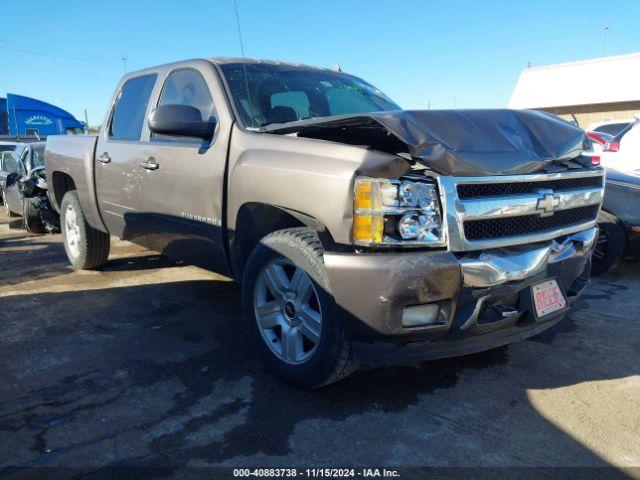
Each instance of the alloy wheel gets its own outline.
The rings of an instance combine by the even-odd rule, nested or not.
[[[64,223],[66,243],[69,251],[73,257],[78,257],[80,253],[80,248],[79,244],[81,236],[80,233],[80,229],[78,223],[77,213],[72,205],[68,205],[65,212],[65,219]]]
[[[265,342],[273,353],[281,360],[290,364],[301,364],[309,360],[319,346],[322,330],[322,313],[318,293],[309,275],[303,270],[284,258],[279,258],[265,265],[257,277],[254,295],[254,310],[259,329]]]
[[[609,240],[608,233],[602,228],[600,228],[593,254],[593,258],[597,260],[602,260],[607,252],[608,250],[608,244]]]

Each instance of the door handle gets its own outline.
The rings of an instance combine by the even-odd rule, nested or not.
[[[141,160],[139,163],[139,166],[145,169],[150,170],[155,170],[159,168],[159,164],[156,162],[154,157],[150,157],[145,160]]]
[[[104,164],[110,163],[111,161],[111,159],[107,152],[103,152],[97,159],[98,161]]]

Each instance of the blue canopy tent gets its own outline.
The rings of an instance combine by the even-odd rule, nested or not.
[[[28,97],[12,94],[7,94],[6,99],[0,99],[0,135],[19,136],[36,135],[40,137],[71,133],[82,133],[85,127],[83,123],[75,119],[69,112],[48,103]]]

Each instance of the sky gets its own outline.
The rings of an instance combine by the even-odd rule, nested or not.
[[[604,55],[604,27],[608,25],[606,55],[618,55],[640,51],[640,0],[482,0],[397,0],[393,1],[319,0],[237,0],[245,56],[281,60],[328,67],[338,61],[344,71],[358,76],[378,87],[404,108],[489,108],[506,106],[521,70],[530,62],[534,66],[594,58]],[[91,125],[100,124],[115,86],[124,72],[122,56],[126,55],[126,71],[189,58],[241,55],[234,0],[134,0],[80,1],[0,0],[3,23],[0,33],[0,94],[15,93],[47,101],[67,110],[83,121],[85,108]]]

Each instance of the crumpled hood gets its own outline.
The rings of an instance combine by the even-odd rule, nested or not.
[[[296,132],[300,135],[337,141],[343,141],[349,137],[349,129],[373,129],[382,127],[406,146],[407,152],[417,161],[442,175],[475,176],[523,174],[546,170],[551,164],[568,162],[580,155],[585,132],[554,115],[534,110],[491,109],[487,110],[416,110],[381,112],[304,120],[285,124],[266,126],[263,131],[274,133],[291,133]],[[339,140],[321,132],[340,131]]]

